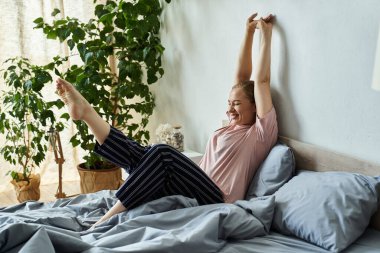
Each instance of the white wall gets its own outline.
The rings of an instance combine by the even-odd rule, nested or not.
[[[165,76],[152,88],[156,96],[157,107],[151,121],[150,128],[153,132],[159,123],[178,123],[184,126],[186,147],[203,152],[209,136],[214,130],[220,127],[225,115],[228,94],[233,81],[237,57],[245,26],[246,19],[252,12],[257,11],[262,15],[275,14],[277,21],[274,28],[272,44],[272,93],[279,120],[280,134],[289,137],[375,162],[380,163],[380,92],[376,92],[370,88],[378,29],[380,22],[380,1],[376,0],[239,0],[173,0],[165,9],[163,15],[162,40],[166,48],[164,60]],[[257,49],[259,33],[255,37],[255,49]],[[253,54],[257,57],[257,50]]]

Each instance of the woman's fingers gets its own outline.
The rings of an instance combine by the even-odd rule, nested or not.
[[[263,18],[260,18],[266,22],[270,22],[274,19],[274,15],[270,14],[265,17]]]
[[[256,13],[253,14],[248,18],[247,23],[248,26],[252,25],[256,25],[257,21],[257,20],[254,19],[256,18],[258,14]]]
[[[252,31],[253,33],[256,28],[257,24],[257,20],[254,19],[256,18],[258,14],[257,13],[253,13],[247,20],[246,27],[247,25],[247,31],[251,33]]]
[[[270,14],[265,17],[261,17],[260,19],[266,21],[264,22],[269,22],[273,20],[274,19],[274,15]],[[248,18],[248,22],[256,21],[258,20],[253,20],[257,17],[258,13],[256,13],[258,12],[254,13]]]
[[[273,25],[274,17],[274,15],[270,14],[265,17],[261,17],[257,22],[257,28],[261,30],[264,32],[271,29]]]
[[[253,21],[254,19],[254,17],[255,19],[258,14],[257,12],[255,13],[253,13],[248,19],[249,21]]]
[[[247,27],[248,31],[252,32],[256,29],[262,29],[263,26],[267,24],[271,24],[272,23],[274,19],[274,15],[270,14],[264,17],[262,17],[259,19],[254,20],[257,17],[258,13],[254,13],[248,18],[247,23]],[[264,24],[261,23],[263,22]]]

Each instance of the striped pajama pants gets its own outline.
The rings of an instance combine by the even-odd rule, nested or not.
[[[96,144],[94,151],[111,162],[125,169],[129,175],[125,182],[116,192],[116,196],[127,209],[131,209],[142,204],[152,200],[171,195],[181,195],[196,199],[200,205],[219,203],[224,202],[222,192],[218,187],[205,173],[202,169],[187,157],[170,146],[163,144],[157,144],[152,146],[144,147],[127,137],[121,132],[111,126],[110,134],[102,145]]]

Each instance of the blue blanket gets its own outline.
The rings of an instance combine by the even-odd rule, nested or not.
[[[274,196],[252,199],[248,201],[238,201],[233,204],[218,204],[198,206],[196,200],[180,196],[171,196],[158,199],[131,210],[116,215],[93,230],[87,230],[116,203],[113,191],[101,191],[93,194],[80,195],[71,199],[61,199],[51,203],[33,202],[28,202],[0,209],[0,252],[148,252],[216,252],[223,248],[228,240],[244,240],[268,234],[270,228],[274,209]]]

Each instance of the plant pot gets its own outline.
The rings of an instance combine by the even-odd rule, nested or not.
[[[96,192],[102,190],[115,190],[119,188],[123,182],[121,168],[116,166],[112,168],[108,169],[99,169],[93,170],[85,168],[83,163],[77,166],[78,172],[80,176],[80,186],[82,194]]]
[[[17,199],[20,203],[31,200],[35,200],[36,201],[40,199],[40,187],[39,189],[40,183],[40,175],[38,174],[31,174],[29,178],[29,182],[27,181],[22,180],[17,182],[14,180],[11,181],[14,187],[16,194]],[[20,176],[22,179],[22,175],[20,172]]]

